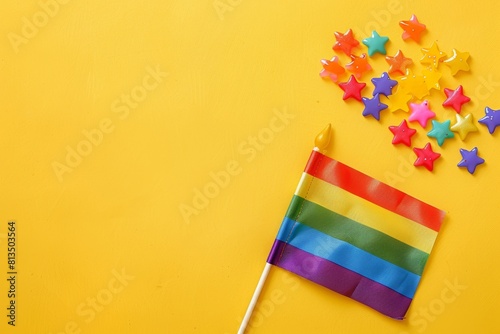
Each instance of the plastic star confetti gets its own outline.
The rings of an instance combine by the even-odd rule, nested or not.
[[[358,82],[354,76],[355,75],[351,75],[347,82],[339,83],[339,87],[344,91],[343,98],[343,100],[346,100],[350,98],[353,98],[359,101],[361,101],[361,92],[366,85],[366,83],[360,82]]]
[[[429,92],[425,83],[425,80],[423,76],[414,74],[410,69],[406,69],[406,75],[400,78],[399,83],[400,88],[406,92],[411,94],[418,99],[421,99],[425,96],[429,94]]]
[[[417,17],[414,15],[412,15],[409,21],[403,21],[399,22],[400,27],[404,30],[403,34],[402,35],[403,40],[406,40],[410,38],[417,42],[418,43],[420,42],[421,34],[426,30],[426,26],[418,21]]]
[[[403,90],[398,88],[396,92],[393,94],[389,96],[388,109],[392,112],[397,112],[395,111],[401,110],[405,112],[409,111],[408,103],[411,99],[411,95],[407,93]]]
[[[463,89],[462,85],[459,85],[457,89],[454,90],[446,88],[445,87],[444,92],[447,98],[443,103],[443,106],[450,107],[452,107],[458,114],[459,112],[460,114],[462,105],[470,101],[470,98],[464,95],[463,93]]]
[[[370,57],[377,53],[377,52],[384,55],[386,54],[385,44],[389,41],[389,38],[385,36],[381,36],[374,30],[372,33],[371,37],[362,40],[363,44],[367,46],[368,48],[368,54]]]
[[[442,59],[446,57],[446,55],[444,52],[440,51],[438,46],[436,42],[434,42],[431,47],[432,48],[422,48],[421,50],[424,55],[419,61],[423,64],[428,64],[434,67],[435,68],[437,68]]]
[[[427,136],[435,138],[437,141],[439,146],[442,146],[446,138],[447,139],[452,138],[454,137],[454,133],[450,131],[450,120],[447,120],[443,122],[442,123],[434,120],[432,120],[432,130],[428,132]]]
[[[456,122],[452,127],[451,125],[451,130],[458,133],[460,138],[464,140],[470,132],[475,132],[479,130],[473,122],[473,119],[472,114],[469,114],[464,117],[463,117],[458,114],[456,114]]]
[[[420,61],[422,68],[413,70],[414,61],[404,55],[402,50],[398,50],[393,56],[389,55],[383,57],[387,63],[386,72],[380,71],[381,75],[370,79],[373,84],[372,97],[363,97],[363,89],[370,84],[367,80],[361,80],[365,73],[373,70],[371,62],[377,60],[375,53],[386,55],[389,36],[381,36],[376,30],[372,30],[371,36],[358,41],[354,36],[353,30],[349,29],[345,33],[335,32],[336,43],[332,46],[338,55],[329,60],[322,59],[321,77],[328,78],[337,83],[343,92],[343,100],[354,99],[363,103],[362,115],[366,117],[371,116],[380,122],[382,110],[412,112],[398,125],[388,126],[393,136],[392,145],[402,144],[412,148],[412,137],[419,131],[409,127],[410,122],[418,122],[427,134],[429,142],[422,148],[413,148],[417,157],[414,166],[423,166],[432,172],[434,163],[441,155],[433,151],[431,144],[435,139],[440,148],[447,140],[459,136],[463,142],[470,132],[478,132],[478,127],[473,120],[472,113],[464,116],[460,115],[463,105],[472,100],[464,94],[464,88],[460,85],[454,90],[443,87],[450,84],[447,80],[461,71],[470,71],[469,60],[470,54],[453,49],[449,57],[440,50],[436,40],[427,48],[421,48],[422,54]],[[456,112],[456,121],[436,119],[436,114],[430,107],[429,100],[424,100],[433,90],[443,92],[447,97],[440,102],[444,108],[453,108]],[[402,38],[406,41],[410,39],[420,43],[427,26],[419,22],[413,14],[409,20],[398,22],[403,30]],[[487,127],[491,135],[500,124],[500,111],[486,107],[484,116],[478,121]],[[351,58],[343,67],[339,61],[339,51]],[[366,53],[361,54],[360,41],[367,47]],[[443,70],[440,62],[450,68],[450,73]],[[340,80],[346,71],[350,78]],[[477,148],[471,151],[461,150],[469,153],[474,151],[477,157]],[[467,162],[465,155],[459,166],[463,164]],[[429,124],[430,120],[432,124],[432,129]]]
[[[386,56],[386,60],[389,65],[390,65],[389,68],[388,72],[391,74],[397,72],[398,72],[403,75],[405,74],[406,70],[407,67],[413,64],[413,63],[412,59],[408,58],[405,57],[401,50],[398,50],[394,57],[388,56]]]
[[[426,100],[421,103],[410,103],[410,107],[411,113],[408,119],[409,119],[410,122],[418,121],[419,124],[424,128],[426,127],[428,120],[435,117],[437,115],[431,110],[430,110],[428,101]]]
[[[348,29],[346,33],[343,34],[339,32],[335,32],[334,34],[336,39],[336,43],[333,46],[333,50],[337,51],[341,51],[345,53],[346,55],[351,56],[353,48],[359,45],[359,42],[354,38],[353,33],[351,29]]]
[[[386,97],[392,94],[392,89],[399,83],[395,80],[391,80],[387,72],[384,72],[381,76],[380,78],[375,78],[371,79],[372,83],[374,84],[375,88],[373,92],[373,95],[380,94],[387,96]]]
[[[466,167],[469,173],[472,174],[474,173],[477,166],[484,163],[486,161],[485,160],[478,156],[478,151],[477,147],[475,147],[470,151],[469,151],[465,149],[460,149],[460,152],[462,156],[462,160],[456,165],[459,167]]]
[[[365,107],[362,113],[365,117],[369,115],[373,116],[375,119],[380,120],[380,112],[388,107],[384,104],[380,102],[380,95],[378,94],[371,99],[364,97],[363,96],[362,101],[365,106]]]
[[[478,122],[488,127],[489,133],[493,134],[495,130],[500,124],[500,110],[494,110],[486,106],[485,111],[485,116],[481,118]]]
[[[338,81],[338,77],[344,73],[345,69],[340,65],[339,60],[337,56],[335,56],[330,60],[322,59],[321,62],[323,69],[320,73],[320,76],[324,78],[329,77],[333,82],[337,82]]]
[[[434,170],[433,169],[433,162],[441,156],[440,154],[433,151],[430,143],[427,143],[423,149],[419,148],[415,148],[413,149],[417,157],[416,161],[414,162],[414,166],[423,166],[429,170],[430,171]]]
[[[439,81],[442,75],[442,73],[437,70],[437,69],[429,67],[429,68],[424,69],[423,68],[422,73],[427,90],[429,90],[434,89],[439,91],[441,88]]]
[[[368,62],[368,60],[367,56],[364,52],[362,55],[358,57],[359,56],[351,55],[351,57],[352,61],[350,63],[346,64],[345,68],[354,74],[357,79],[360,79],[364,72],[370,71],[372,69]]]
[[[452,56],[451,56],[443,61],[443,63],[449,67],[453,76],[459,71],[469,71],[470,68],[467,62],[467,61],[469,57],[470,56],[468,52],[461,52],[453,48],[452,52]]]
[[[394,137],[393,136],[392,144],[399,144],[401,143],[409,147],[411,146],[411,138],[417,131],[414,129],[408,127],[406,120],[404,120],[397,126],[389,126],[389,130],[393,133]]]

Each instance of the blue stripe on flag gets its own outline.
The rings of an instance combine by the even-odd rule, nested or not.
[[[375,281],[396,291],[409,298],[413,298],[420,279],[420,276],[406,270],[356,247],[346,242],[339,240],[307,226],[285,217],[277,236],[277,239],[312,254],[323,258]]]

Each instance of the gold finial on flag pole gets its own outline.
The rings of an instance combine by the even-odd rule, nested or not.
[[[326,128],[324,129],[316,136],[315,141],[315,146],[314,150],[318,151],[322,151],[326,150],[330,142],[331,138],[332,129],[331,128],[331,124],[328,124]]]

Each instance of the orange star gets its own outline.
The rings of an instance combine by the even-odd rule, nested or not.
[[[321,61],[323,68],[324,69],[320,72],[320,76],[324,78],[325,77],[329,77],[333,82],[337,82],[340,75],[342,75],[345,71],[343,67],[340,64],[337,56],[335,56],[330,60],[322,59]]]
[[[390,66],[388,72],[390,73],[399,72],[403,75],[404,75],[407,67],[413,64],[413,63],[412,59],[408,58],[405,57],[401,50],[398,50],[394,57],[388,56],[386,56],[386,60]]]
[[[356,47],[359,43],[354,37],[351,29],[350,28],[347,32],[343,34],[339,32],[335,32],[334,34],[336,39],[336,43],[333,46],[333,50],[338,51],[343,51],[346,55],[350,56],[352,52],[352,48]]]
[[[345,66],[346,69],[354,74],[357,79],[360,79],[364,72],[370,71],[372,69],[368,62],[368,60],[367,56],[364,52],[362,55],[358,57],[359,56],[351,55],[351,57],[352,61]]]
[[[403,40],[406,40],[410,38],[414,40],[418,43],[420,42],[421,34],[423,32],[427,29],[425,25],[420,23],[415,15],[412,15],[409,21],[400,21],[399,24],[404,31],[402,35]]]

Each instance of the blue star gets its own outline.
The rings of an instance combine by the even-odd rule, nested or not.
[[[452,138],[454,137],[454,133],[450,130],[450,120],[449,120],[442,122],[443,123],[433,120],[432,121],[432,130],[428,132],[427,136],[431,137],[436,138],[437,141],[439,146],[442,146],[445,140],[445,139]]]
[[[381,36],[374,30],[371,37],[362,40],[362,43],[366,45],[368,48],[368,54],[371,58],[376,52],[382,53],[380,54],[386,55],[386,53],[385,44],[388,42],[389,38],[385,36]]]
[[[381,95],[377,94],[371,99],[364,97],[363,96],[362,101],[365,106],[365,107],[362,113],[365,117],[369,115],[373,116],[375,119],[380,120],[380,112],[388,107],[387,105],[380,102],[380,96]]]
[[[487,126],[490,134],[493,134],[496,128],[496,127],[500,125],[500,110],[494,110],[486,106],[485,111],[485,116],[477,121]]]
[[[392,94],[392,89],[399,83],[395,80],[391,80],[387,72],[384,72],[381,76],[380,78],[375,78],[371,79],[371,80],[375,87],[375,88],[373,92],[374,97],[377,94],[382,94],[386,96],[386,97]]]
[[[478,156],[478,151],[477,147],[475,147],[470,151],[468,151],[464,149],[460,149],[460,152],[462,156],[462,160],[458,163],[457,167],[467,167],[468,173],[473,174],[474,173],[476,168],[479,164],[482,164],[486,161]]]

